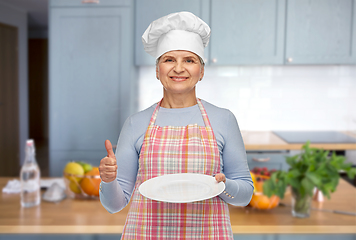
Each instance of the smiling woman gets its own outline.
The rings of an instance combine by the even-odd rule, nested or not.
[[[101,177],[100,199],[103,206],[111,213],[120,211],[131,201],[130,209],[123,232],[122,239],[175,239],[179,238],[196,239],[233,239],[228,204],[243,206],[248,204],[252,196],[253,186],[246,159],[246,153],[239,128],[235,117],[229,110],[220,108],[196,97],[196,85],[204,77],[204,49],[209,42],[210,27],[204,22],[190,12],[180,12],[165,16],[151,23],[142,37],[145,51],[156,58],[156,76],[163,86],[163,97],[161,101],[142,111],[129,117],[125,123],[118,140],[116,154],[112,150],[111,142],[106,141],[105,145],[108,155],[101,160],[99,169]],[[139,192],[140,186],[148,185],[146,181],[169,175],[177,174],[205,175],[226,188],[208,197],[201,196],[207,191],[194,191],[194,199],[182,202],[177,198],[182,194],[177,182],[171,183],[170,194],[178,197],[167,200],[159,198],[159,194],[168,189],[163,186],[156,190],[158,195],[148,196]],[[184,186],[196,186],[199,182],[195,180]]]
[[[177,51],[171,51],[162,55],[160,58],[156,67],[156,76],[162,83],[164,90],[164,96],[161,103],[161,107],[172,108],[177,108],[191,106],[196,104],[195,85],[204,77],[204,65],[202,65],[197,55],[191,52],[179,50]],[[188,106],[184,106],[185,103]]]

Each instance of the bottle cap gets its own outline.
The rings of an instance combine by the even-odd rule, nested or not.
[[[34,143],[33,139],[28,139],[26,142],[26,146],[33,146],[34,144]]]

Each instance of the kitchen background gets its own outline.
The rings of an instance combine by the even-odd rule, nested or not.
[[[197,86],[198,96],[218,106],[230,109],[236,115],[241,131],[343,131],[356,132],[356,80],[356,43],[355,4],[354,0],[302,1],[234,1],[199,0],[195,1],[110,1],[82,1],[12,0],[0,0],[0,22],[4,28],[16,25],[18,37],[18,86],[11,86],[19,93],[6,101],[18,104],[18,116],[12,115],[15,120],[9,120],[10,112],[3,112],[2,152],[9,151],[2,159],[15,157],[17,165],[9,166],[13,171],[3,170],[3,174],[15,175],[24,158],[24,143],[27,138],[34,138],[38,147],[38,157],[43,175],[58,176],[68,160],[84,159],[96,165],[104,154],[103,141],[108,139],[115,143],[122,125],[129,115],[147,107],[162,97],[162,87],[155,77],[154,60],[142,50],[141,35],[152,20],[170,12],[188,10],[193,12],[209,23],[212,29],[212,37],[206,52],[207,63],[204,79]],[[349,149],[346,153],[348,161],[356,163],[356,152]],[[160,5],[160,9],[152,9],[153,5]]]
[[[230,109],[236,115],[241,131],[347,131],[356,134],[356,0],[262,0],[258,1],[238,0],[231,1],[215,0],[174,1],[116,0],[85,1],[77,0],[0,0],[0,165],[0,176],[17,176],[24,157],[25,139],[34,138],[37,149],[37,157],[43,176],[61,176],[64,165],[71,160],[85,160],[96,165],[105,153],[104,140],[109,139],[115,143],[122,125],[128,115],[143,109],[160,100],[162,93],[161,84],[156,80],[153,60],[143,51],[140,36],[152,20],[169,13],[185,10],[192,11],[212,26],[212,37],[207,50],[207,64],[203,81],[199,82],[197,88],[198,96],[218,106]],[[346,150],[347,160],[356,164],[356,150]],[[313,239],[334,239],[332,235],[315,235]],[[286,236],[289,239],[304,237],[310,240],[310,235]],[[278,239],[284,237],[268,235],[259,239]],[[101,235],[93,237],[88,235],[79,239],[101,239]],[[256,239],[250,235],[244,235],[242,239]],[[295,36],[301,29],[306,29],[306,33]],[[37,234],[25,238],[38,239]],[[0,239],[6,239],[10,237],[0,235]],[[78,239],[77,235],[68,238]]]

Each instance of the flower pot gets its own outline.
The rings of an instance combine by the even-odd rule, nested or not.
[[[293,188],[292,189],[292,213],[293,217],[304,218],[306,218],[310,216],[311,203],[312,197],[306,194],[305,195],[299,194],[301,193],[297,190]]]

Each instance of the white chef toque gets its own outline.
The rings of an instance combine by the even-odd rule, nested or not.
[[[192,52],[196,54],[204,60],[204,48],[208,45],[210,37],[210,27],[202,20],[190,12],[180,12],[176,13],[173,13],[158,19],[152,22],[142,36],[142,41],[144,46],[144,50],[156,59],[163,55],[164,53],[175,50],[184,50]]]

